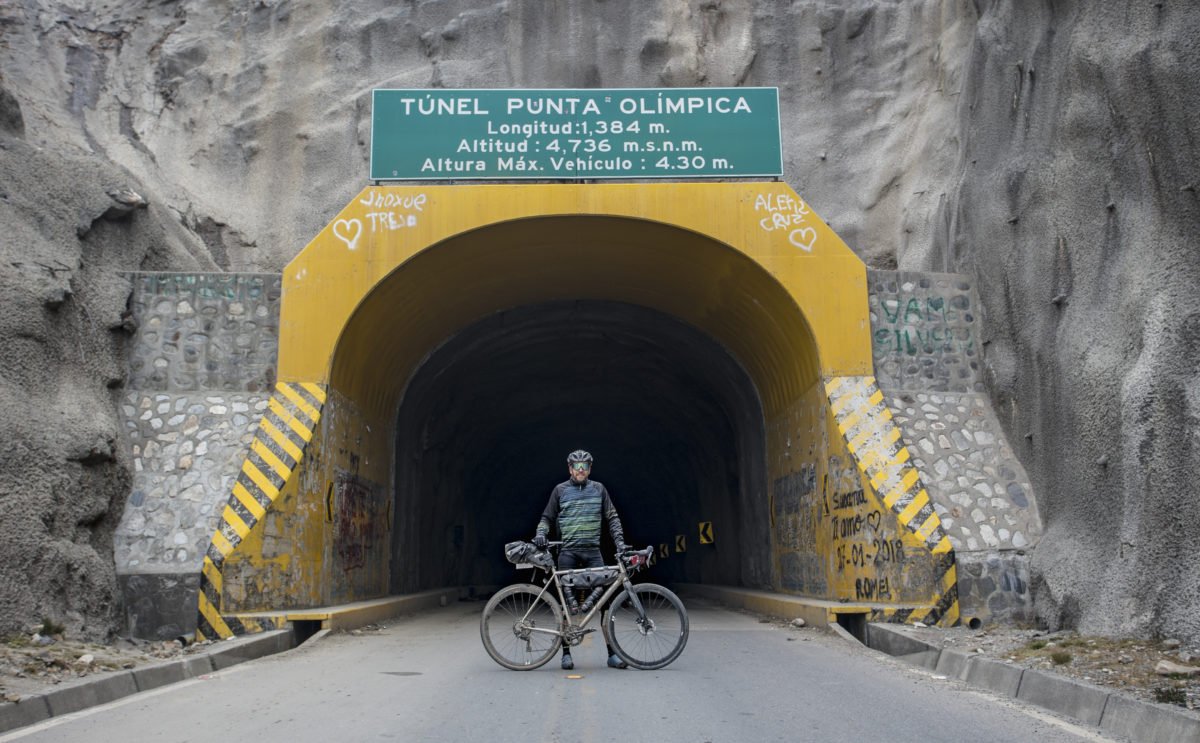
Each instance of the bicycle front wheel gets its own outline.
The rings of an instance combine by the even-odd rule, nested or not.
[[[605,638],[619,656],[632,667],[643,670],[652,670],[664,667],[679,656],[687,642],[689,626],[686,610],[678,597],[668,589],[659,585],[646,583],[633,586],[633,591],[644,610],[644,619],[630,599],[629,590],[621,592],[612,603],[602,625]]]
[[[486,651],[497,663],[511,670],[533,670],[543,665],[554,656],[561,644],[562,611],[553,597],[536,586],[528,584],[519,584],[505,588],[494,595],[485,606],[481,619],[481,636]]]

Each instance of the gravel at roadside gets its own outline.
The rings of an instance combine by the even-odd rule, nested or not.
[[[119,638],[110,643],[104,644],[70,640],[58,635],[51,636],[35,633],[10,636],[0,643],[0,704],[18,702],[22,697],[46,691],[66,681],[156,663],[201,651],[212,643],[200,643],[187,646],[176,640],[157,642]]]
[[[936,646],[981,655],[1029,669],[1045,671],[1120,690],[1142,700],[1170,704],[1193,710],[1200,709],[1200,649],[1175,640],[1122,639],[1083,635],[1068,631],[1052,632],[1040,630],[998,627],[976,630],[965,628],[908,627],[907,634]]]

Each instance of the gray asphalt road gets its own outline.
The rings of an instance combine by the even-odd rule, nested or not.
[[[793,630],[759,622],[756,618],[690,599],[691,637],[682,657],[665,669],[651,672],[608,669],[599,632],[575,652],[577,680],[568,678],[555,661],[533,672],[509,672],[489,660],[478,637],[478,617],[483,603],[464,603],[394,621],[379,633],[331,635],[299,649],[4,735],[0,742],[181,741],[511,741],[874,741],[896,743],[1020,741],[1065,742],[1114,740],[1030,707],[986,695],[885,658],[815,629]]]

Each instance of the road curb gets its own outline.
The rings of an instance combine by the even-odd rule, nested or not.
[[[971,657],[964,652],[942,649],[934,669],[936,673],[952,678],[965,681],[968,673]]]
[[[1072,679],[1032,669],[1027,669],[1022,672],[1017,698],[1070,716],[1083,721],[1090,725],[1099,725],[1110,693],[1103,688]]]
[[[969,659],[964,680],[971,685],[980,687],[1001,695],[1015,698],[1019,690],[1023,669],[1001,662],[977,656]]]
[[[425,591],[420,593],[391,596],[339,605],[271,612],[258,612],[233,614],[236,618],[262,621],[274,621],[290,623],[309,623],[326,630],[350,630],[411,613],[457,602],[460,590],[456,587]]]
[[[40,722],[50,718],[51,714],[44,695],[25,696],[19,703],[0,705],[0,732],[6,731]]]
[[[873,609],[869,604],[847,603],[787,595],[764,590],[739,588],[728,586],[688,583],[673,583],[671,587],[679,594],[685,596],[694,596],[716,601],[724,605],[772,616],[790,619],[803,618],[808,626],[824,628],[838,623],[838,617],[843,614],[866,615]]]
[[[978,687],[1071,717],[1090,725],[1146,743],[1181,743],[1185,741],[1200,741],[1200,718],[1168,706],[1142,701],[1099,686],[958,651],[943,649],[910,636],[895,626],[873,623],[868,625],[868,647],[913,664],[933,669],[937,672]]]
[[[52,717],[76,712],[138,693],[208,674],[244,662],[291,649],[295,644],[295,632],[291,627],[219,642],[212,647],[190,656],[162,663],[108,673],[64,684],[42,693],[26,696],[18,703],[0,705],[0,733],[44,721]]]

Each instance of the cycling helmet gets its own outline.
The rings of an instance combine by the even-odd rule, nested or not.
[[[577,450],[568,455],[567,460],[568,465],[580,462],[586,463],[590,465],[593,461],[593,458],[591,454],[584,450]]]

